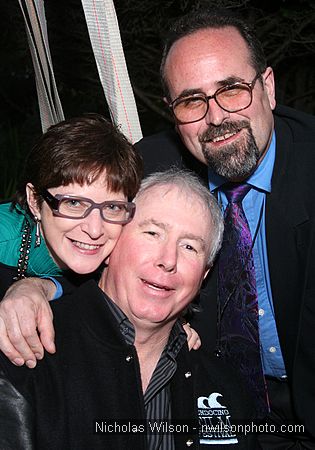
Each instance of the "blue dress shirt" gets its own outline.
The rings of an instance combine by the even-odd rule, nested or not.
[[[276,145],[276,138],[274,132],[270,146],[265,156],[255,171],[255,172],[245,181],[253,187],[245,197],[242,203],[245,214],[248,221],[251,233],[253,238],[258,226],[258,233],[253,249],[259,310],[259,327],[262,361],[264,373],[266,375],[277,377],[285,377],[286,373],[275,322],[274,311],[268,264],[265,225],[265,212],[266,194],[270,193],[272,188],[271,183],[272,176],[275,159]],[[222,210],[225,210],[227,203],[226,195],[220,191],[220,186],[226,182],[226,179],[216,174],[209,169],[208,173],[209,181],[209,185],[211,192],[217,190],[218,194],[218,200]],[[262,214],[261,221],[258,219],[262,209]]]

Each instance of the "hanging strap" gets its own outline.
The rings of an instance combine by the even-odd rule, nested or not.
[[[64,120],[64,116],[56,85],[49,47],[46,21],[45,16],[44,4],[43,0],[19,0],[20,7],[24,18],[28,40],[34,67],[41,122],[43,132],[45,132],[49,126]]]
[[[136,104],[128,73],[120,36],[120,32],[114,5],[112,0],[82,0],[85,17],[101,83],[103,88],[113,123],[119,126],[124,135],[133,143],[141,139],[142,134]]]

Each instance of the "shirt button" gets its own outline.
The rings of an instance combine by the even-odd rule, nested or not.
[[[260,308],[258,312],[259,316],[262,316],[260,317],[264,316],[265,313],[264,309]]]
[[[129,356],[125,356],[127,357],[125,358],[127,362],[131,362],[133,358],[131,355],[127,355]]]
[[[186,442],[186,446],[189,447],[192,445],[193,445],[194,441],[192,439],[188,439]]]
[[[273,346],[269,348],[269,350],[271,353],[275,353],[276,352],[276,348]]]
[[[189,371],[185,373],[185,377],[186,379],[192,376],[191,372]]]
[[[127,326],[123,326],[122,328],[121,326],[121,331],[123,335],[127,335],[129,331],[128,327]]]

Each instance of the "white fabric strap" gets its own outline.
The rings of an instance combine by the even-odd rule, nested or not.
[[[46,21],[45,16],[44,4],[43,0],[19,0],[20,7],[24,18],[28,40],[34,67],[41,122],[43,132],[45,132],[49,126],[64,120],[64,116],[56,85],[49,47]]]
[[[100,79],[105,95],[113,123],[119,126],[124,135],[133,143],[137,142],[142,138],[142,134],[135,100],[129,77],[121,41],[118,23],[114,5],[112,0],[82,0],[82,3],[94,54]]]

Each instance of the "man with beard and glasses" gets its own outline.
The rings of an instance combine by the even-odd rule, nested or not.
[[[137,144],[143,155],[146,174],[175,165],[192,169],[202,177],[209,188],[217,197],[223,210],[227,210],[226,184],[230,182],[235,189],[245,184],[251,188],[241,202],[250,231],[252,244],[246,254],[243,265],[251,260],[251,275],[254,279],[256,304],[253,309],[259,313],[259,339],[260,363],[268,391],[269,405],[265,394],[266,412],[269,407],[268,419],[274,427],[272,433],[259,435],[263,448],[315,448],[315,416],[313,412],[315,401],[314,375],[315,371],[315,282],[314,213],[315,121],[313,117],[283,106],[276,106],[273,69],[267,65],[261,45],[252,29],[240,18],[227,11],[210,10],[193,13],[178,20],[171,29],[165,43],[161,66],[161,73],[166,102],[174,116],[176,129],[145,138]],[[221,304],[218,276],[221,255],[208,277],[199,297],[202,312],[190,320],[200,335],[204,346],[223,358],[232,360],[237,371],[240,365],[237,352],[227,355],[223,347],[224,339],[230,338],[223,325],[233,311],[235,291],[239,291],[243,270],[237,270],[233,277],[226,276],[225,296]],[[233,244],[230,250],[232,270],[234,255],[240,250]],[[250,374],[251,366],[242,364],[242,370]],[[217,305],[208,299],[218,298]],[[221,270],[221,282],[225,276]],[[3,311],[0,316],[6,322]],[[242,357],[247,352],[243,347]]]
[[[255,291],[257,340],[255,344],[263,383],[267,419],[274,427],[271,432],[259,435],[263,449],[286,449],[315,448],[315,391],[314,384],[315,362],[315,232],[314,222],[315,204],[313,169],[315,165],[315,118],[287,107],[276,106],[273,69],[267,65],[261,45],[252,29],[239,17],[229,11],[211,10],[192,13],[179,19],[172,27],[166,39],[161,64],[161,75],[166,101],[174,117],[177,132],[169,131],[145,138],[137,145],[143,154],[146,173],[175,164],[195,170],[215,194],[226,213],[226,230],[228,225],[226,185],[233,190],[246,184],[249,189],[241,203],[250,229],[251,243],[242,268],[230,276],[231,267],[224,267],[220,275],[220,260],[225,246],[230,253],[230,265],[234,264],[234,254],[238,251],[233,240],[226,237],[217,263],[198,299],[203,310],[190,321],[201,336],[202,345],[213,350],[219,357],[227,359],[241,372],[250,375],[253,368],[250,359],[246,361],[247,343],[239,350],[227,351],[226,342],[235,338],[233,330],[236,295],[242,303],[246,301],[237,294],[248,260],[252,260],[252,274]],[[232,323],[230,336],[226,330],[225,318]],[[240,327],[246,329],[245,317],[239,315]],[[208,298],[218,298],[216,310],[214,302],[209,302]],[[247,382],[250,391],[254,382],[254,377]],[[223,279],[226,285],[220,287]],[[220,296],[224,293],[223,304]]]

